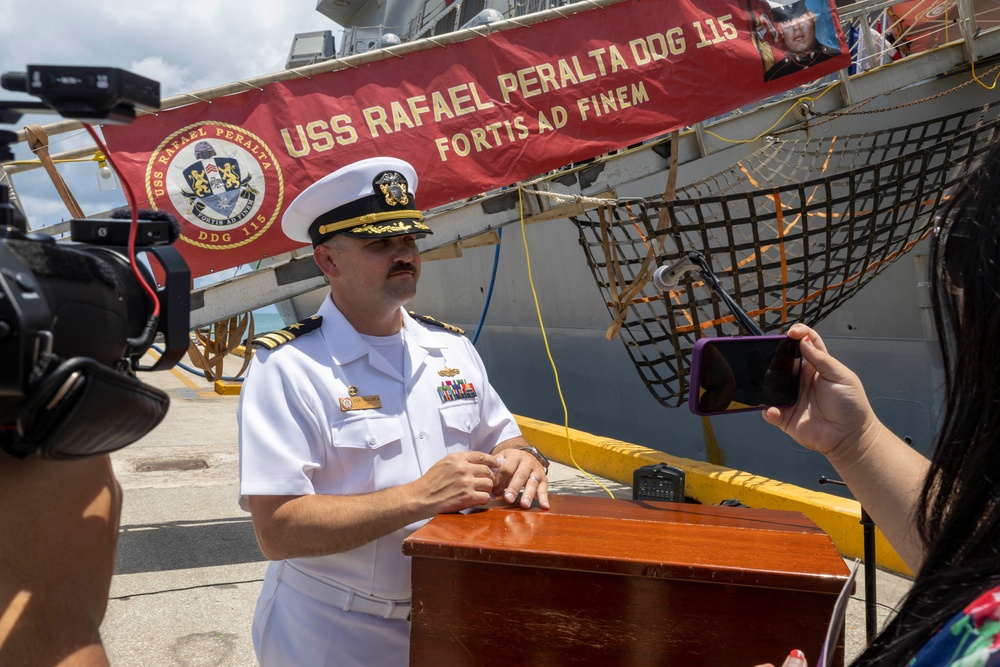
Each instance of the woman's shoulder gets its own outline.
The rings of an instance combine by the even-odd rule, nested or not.
[[[1000,585],[984,592],[972,601],[933,636],[910,663],[910,667],[1000,667]]]

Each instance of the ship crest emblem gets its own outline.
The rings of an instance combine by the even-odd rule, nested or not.
[[[394,171],[386,171],[380,173],[373,182],[373,187],[384,196],[386,203],[390,206],[406,205],[409,203],[408,188],[408,184],[404,176],[398,172]]]
[[[182,190],[182,195],[188,199],[199,212],[206,206],[223,218],[240,218],[240,214],[253,206],[258,192],[250,183],[253,177],[249,175],[241,179],[241,169],[238,160],[232,157],[218,157],[215,149],[209,141],[200,141],[195,147],[196,161],[181,170],[190,190]],[[233,212],[242,199],[243,207],[233,216]]]
[[[150,157],[146,183],[147,196],[153,207],[175,215],[182,224],[181,240],[197,247],[214,250],[228,250],[251,243],[261,237],[277,219],[284,193],[283,176],[273,153],[259,137],[235,125],[213,121],[206,121],[187,126],[165,137]]]

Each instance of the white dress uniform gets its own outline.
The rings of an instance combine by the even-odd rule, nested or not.
[[[328,296],[317,315],[323,318],[320,328],[270,350],[259,350],[249,369],[238,408],[240,447],[241,506],[246,510],[248,495],[364,494],[412,482],[448,453],[475,450],[490,452],[497,444],[520,435],[516,422],[488,381],[483,363],[467,338],[419,323],[402,311],[402,374],[355,331]],[[410,563],[401,553],[401,542],[424,522],[417,522],[356,549],[331,555],[270,563],[253,620],[253,640],[261,665],[279,667],[330,665],[405,665],[408,661]],[[381,408],[349,409],[372,404],[376,396]]]

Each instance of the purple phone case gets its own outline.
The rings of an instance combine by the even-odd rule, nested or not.
[[[729,414],[754,411],[761,411],[767,408],[759,406],[715,411],[703,411],[699,409],[699,384],[695,380],[700,377],[702,368],[702,358],[704,354],[704,348],[709,345],[720,345],[731,344],[750,339],[759,342],[771,340],[775,341],[787,339],[786,335],[770,336],[745,336],[700,338],[695,344],[692,350],[692,359],[689,377],[689,392],[688,405],[691,412],[697,415],[706,416],[720,414]],[[789,402],[774,407],[786,407],[794,404],[797,399],[797,382],[795,399]]]

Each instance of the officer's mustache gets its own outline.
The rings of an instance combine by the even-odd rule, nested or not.
[[[416,270],[415,266],[407,262],[399,262],[394,265],[387,275],[390,277],[398,274],[405,273],[416,274]]]

